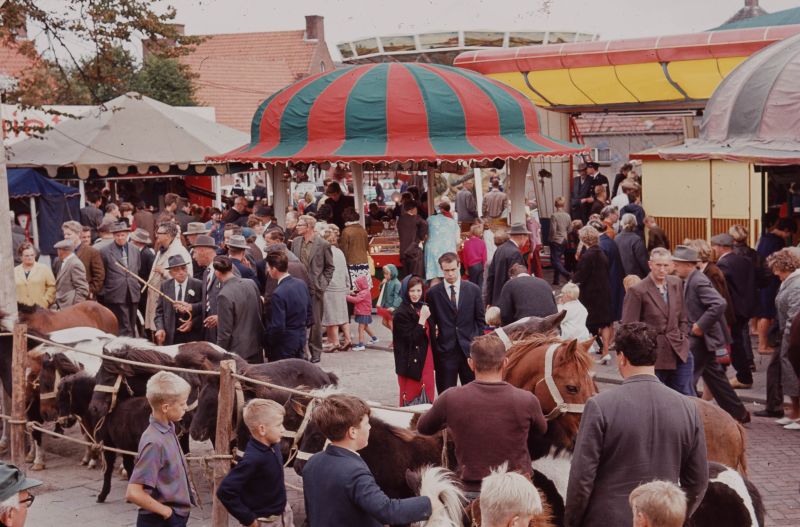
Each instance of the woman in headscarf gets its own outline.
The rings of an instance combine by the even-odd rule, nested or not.
[[[401,287],[402,304],[394,311],[393,322],[393,330],[395,369],[398,376],[400,406],[408,405],[422,394],[423,390],[429,402],[433,402],[435,396],[434,371],[433,359],[430,344],[430,326],[428,322],[430,315],[430,309],[424,302],[424,280],[418,276],[410,275],[403,280]]]

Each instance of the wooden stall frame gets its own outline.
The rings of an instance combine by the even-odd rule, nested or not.
[[[236,363],[232,360],[225,360],[220,363],[220,380],[215,442],[215,453],[219,455],[229,454],[229,447],[232,434],[232,423],[231,418],[234,407],[234,400],[235,380],[233,376],[236,372]],[[212,515],[212,526],[217,527],[227,527],[229,520],[229,512],[219,500],[216,495],[217,488],[229,471],[230,459],[218,459],[214,464],[214,477]]]
[[[9,433],[12,463],[19,467],[25,466],[25,426],[26,412],[25,389],[25,372],[27,353],[27,326],[23,324],[15,324],[13,332],[12,371],[12,382],[11,397],[12,401],[11,414],[12,419],[5,423],[11,428]]]

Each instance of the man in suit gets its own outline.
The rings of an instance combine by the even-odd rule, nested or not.
[[[569,476],[565,507],[565,527],[631,527],[633,517],[628,501],[629,493],[644,481],[657,479],[679,483],[687,498],[687,518],[694,512],[705,494],[708,483],[708,469],[703,420],[694,402],[662,385],[656,376],[654,365],[657,360],[656,332],[643,323],[634,322],[621,324],[615,339],[618,367],[624,380],[621,386],[598,394],[587,401],[579,429]]]
[[[313,322],[311,299],[308,288],[303,281],[293,277],[288,272],[288,266],[289,262],[285,250],[276,250],[268,253],[266,259],[267,267],[270,278],[276,281],[277,285],[271,294],[270,299],[271,308],[269,321],[266,327],[266,338],[268,358],[272,361],[288,358],[303,358],[307,329]]]
[[[292,246],[293,252],[305,266],[311,279],[311,285],[310,289],[312,304],[313,323],[310,329],[308,345],[312,362],[316,363],[320,361],[322,350],[322,328],[321,323],[323,311],[323,297],[334,272],[333,256],[330,244],[315,233],[316,220],[312,216],[304,215],[299,218],[297,225],[297,236],[294,240]]]
[[[86,277],[86,272],[82,262],[75,256],[73,241],[64,239],[56,243],[54,247],[57,251],[60,264],[56,277],[56,304],[60,310],[79,303],[87,299],[89,294],[89,287]]]
[[[100,251],[103,259],[105,270],[105,279],[102,291],[103,304],[113,312],[118,320],[120,336],[135,336],[136,320],[136,308],[140,298],[140,284],[135,277],[122,269],[127,269],[130,273],[137,274],[140,266],[140,252],[128,239],[130,228],[125,221],[115,223],[109,230],[113,236],[112,242],[104,246]]]
[[[455,203],[455,207],[459,224],[462,232],[468,232],[471,226],[478,219],[477,210],[477,206],[475,196],[473,192],[474,184],[474,179],[469,179],[464,182],[461,190],[456,194]]]
[[[711,246],[717,257],[717,265],[724,275],[733,304],[735,316],[735,322],[731,328],[732,341],[731,346],[731,362],[736,371],[736,376],[729,381],[735,389],[748,389],[752,387],[753,379],[751,368],[754,364],[749,332],[748,322],[754,311],[756,305],[755,290],[755,268],[751,260],[733,252],[734,239],[729,233],[722,233],[711,238]]]
[[[594,200],[592,182],[587,173],[587,165],[581,164],[578,169],[579,176],[573,179],[572,194],[570,198],[571,210],[571,217],[574,219],[580,219],[586,225],[591,207]]]
[[[264,234],[268,244],[266,248],[268,253],[272,251],[281,251],[286,254],[288,262],[287,272],[293,277],[302,281],[310,291],[311,281],[307,269],[295,254],[289,250],[283,240],[283,231],[274,230]],[[270,276],[266,269],[266,259],[261,263],[257,264],[257,271],[264,276],[263,284],[264,314],[265,325],[268,325],[271,317],[271,307],[270,298],[273,292],[278,285],[277,281]]]
[[[486,306],[496,305],[500,298],[503,287],[509,279],[509,271],[514,264],[526,265],[519,249],[525,242],[530,234],[525,225],[521,223],[513,224],[507,233],[509,239],[499,245],[495,251],[488,269],[486,288]],[[507,234],[503,231],[499,230],[495,235],[496,242]]]
[[[77,257],[82,263],[86,272],[86,280],[89,286],[89,299],[95,299],[102,289],[105,276],[105,272],[102,258],[98,250],[94,248],[88,243],[83,243],[81,239],[81,235],[84,229],[90,232],[90,228],[82,226],[79,222],[72,220],[62,223],[62,230],[65,240],[72,242],[75,248],[74,252]]]
[[[716,351],[724,348],[731,340],[725,318],[726,302],[707,277],[696,267],[700,260],[696,250],[684,245],[678,245],[673,255],[673,263],[676,275],[684,280],[684,294],[688,322],[690,326],[689,341],[690,350],[694,358],[694,381],[695,385],[701,376],[720,407],[726,411],[735,419],[743,423],[750,422],[750,415],[731,386],[722,368],[716,361]]]
[[[596,198],[597,186],[604,185],[607,197],[610,193],[609,182],[607,177],[599,171],[600,167],[599,163],[595,162],[590,162],[586,164],[586,172],[589,178],[592,191],[592,196]]]
[[[331,207],[332,215],[331,222],[339,227],[340,231],[344,229],[345,223],[343,216],[344,211],[348,208],[355,207],[354,197],[345,195],[343,193],[339,182],[334,181],[328,184],[325,193],[327,197],[326,203]]]
[[[238,234],[230,237],[226,243],[228,250],[228,254],[233,264],[238,270],[242,278],[249,279],[253,281],[260,290],[261,285],[257,277],[256,271],[248,260],[246,254],[249,246],[243,235]]]
[[[438,261],[445,279],[429,289],[427,298],[431,313],[431,335],[437,335],[433,341],[433,351],[437,390],[439,394],[448,388],[456,386],[459,378],[463,386],[474,379],[474,374],[469,367],[467,360],[472,339],[483,334],[485,315],[479,286],[467,281],[461,280],[459,262],[456,253],[444,253]]]
[[[202,282],[188,275],[187,263],[181,255],[173,255],[168,260],[166,268],[172,278],[161,283],[160,289],[163,294],[176,301],[175,305],[160,295],[154,320],[156,328],[154,339],[157,345],[169,345],[196,341],[200,339],[201,324],[199,319],[184,320],[186,312],[190,314],[192,309],[191,304],[202,297]]]
[[[502,324],[506,325],[528,316],[544,317],[558,312],[552,289],[546,281],[540,278],[529,275],[526,266],[519,264],[514,264],[510,271],[510,280],[504,285],[497,305],[500,309]]]
[[[418,496],[402,499],[390,499],[380,488],[366,463],[357,452],[368,445],[370,429],[369,418],[370,409],[363,400],[350,395],[333,394],[319,402],[313,413],[314,422],[330,443],[325,450],[312,456],[303,469],[303,486],[306,512],[310,527],[379,527],[386,524],[397,525],[426,520],[432,515],[432,504],[427,496]]]
[[[229,257],[223,256],[218,256],[214,258],[213,266],[216,278],[222,284],[217,298],[218,304],[217,345],[231,352],[239,355],[250,363],[254,364],[263,363],[262,340],[264,330],[261,318],[261,302],[259,293],[253,281],[235,276],[233,272],[233,265]]]
[[[665,232],[658,226],[654,217],[652,216],[646,216],[644,220],[644,224],[647,229],[647,237],[648,235],[647,248],[648,252],[650,252],[657,247],[663,247],[669,250],[669,241]]]
[[[424,254],[422,246],[428,235],[428,224],[418,213],[418,203],[412,199],[403,203],[401,216],[397,219],[397,229],[399,240],[399,250],[404,276],[411,274],[424,277]]]
[[[218,299],[220,284],[216,277],[212,264],[217,252],[217,248],[214,238],[208,235],[199,235],[192,246],[194,258],[204,269],[202,280],[202,291],[201,298],[192,302],[192,318],[202,320],[202,339],[208,342],[216,343],[217,339],[218,309]],[[234,267],[234,275],[238,272]]]
[[[80,211],[80,224],[90,227],[93,241],[98,237],[98,230],[104,216],[103,212],[100,208],[102,205],[103,200],[101,195],[95,191],[87,193],[86,204]]]
[[[657,358],[655,365],[655,373],[663,383],[679,392],[689,396],[696,396],[693,381],[693,357],[689,351],[688,333],[689,329],[683,294],[683,286],[679,277],[669,275],[671,268],[671,254],[665,248],[657,248],[651,253],[649,264],[651,272],[646,278],[628,289],[623,305],[622,323],[644,322],[656,332]]]

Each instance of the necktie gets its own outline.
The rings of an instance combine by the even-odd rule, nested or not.
[[[206,286],[206,291],[205,314],[209,315],[211,311],[210,299],[211,297],[211,290],[213,282],[214,276],[213,270],[209,270],[208,275]]]
[[[121,260],[123,265],[127,268],[128,266],[128,262],[127,247],[123,246],[119,249],[121,249]]]
[[[183,291],[182,284],[179,284],[178,288],[178,292],[176,300],[181,301],[183,300]]]
[[[454,308],[457,308],[457,299],[456,295],[455,286],[454,285],[450,285],[450,301]]]

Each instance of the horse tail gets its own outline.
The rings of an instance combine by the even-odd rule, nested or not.
[[[741,423],[736,422],[737,429],[739,433],[741,440],[741,453],[737,460],[737,464],[736,469],[745,477],[747,477],[746,445],[746,437],[745,430]]]

